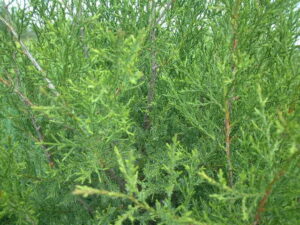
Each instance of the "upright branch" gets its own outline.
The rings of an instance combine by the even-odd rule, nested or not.
[[[82,1],[83,0],[78,1],[77,5],[76,14],[73,9],[73,8],[70,7],[66,1],[60,0],[59,2],[61,3],[69,13],[69,17],[70,15],[74,24],[79,26],[79,39],[83,46],[83,53],[85,58],[88,59],[89,57],[89,49],[86,43],[85,42],[86,36],[86,32],[84,27],[84,23],[82,23],[82,11],[84,7]]]
[[[230,97],[234,94],[234,87],[230,88],[232,89],[226,91],[225,96],[225,148],[227,161],[228,173],[228,181],[231,188],[233,185],[233,169],[231,157],[231,115],[232,103],[236,98],[235,96],[234,98]],[[235,60],[237,53],[238,41],[237,32],[238,26],[237,28],[239,14],[239,10],[240,0],[236,0],[231,17],[232,29],[233,29],[232,48],[232,65],[231,69],[232,75],[234,78],[237,72],[237,66]]]
[[[86,43],[84,43],[84,41],[86,37],[85,27],[84,29],[83,25],[80,29],[80,40],[82,41],[83,45],[83,50],[84,56],[87,60],[89,57],[89,49]]]
[[[233,185],[233,168],[231,160],[230,143],[231,145],[231,137],[230,135],[231,131],[230,112],[231,104],[230,100],[227,99],[225,102],[225,140],[226,146],[225,146],[227,162],[228,170],[228,179],[230,187],[234,186]]]
[[[158,66],[157,61],[157,53],[155,48],[156,34],[156,19],[155,21],[156,13],[156,5],[154,1],[152,1],[152,7],[150,19],[149,24],[150,22],[150,48],[151,48],[150,52],[151,56],[150,61],[150,80],[148,84],[147,105],[147,111],[144,117],[144,128],[145,130],[149,130],[151,126],[151,122],[149,116],[150,113],[152,109],[152,104],[154,99],[156,82],[157,76],[157,70]]]
[[[145,113],[144,120],[144,129],[148,131],[151,127],[151,122],[150,117],[149,115],[152,110],[152,106],[155,95],[156,82],[158,75],[157,49],[156,46],[157,31],[157,27],[162,21],[162,20],[165,16],[168,10],[171,8],[172,4],[175,0],[171,0],[167,2],[163,10],[158,17],[159,18],[156,18],[156,14],[157,6],[154,0],[152,0],[151,11],[150,20],[149,18],[150,30],[150,63],[150,80],[148,84],[147,105],[147,112]]]
[[[19,37],[17,33],[13,27],[7,20],[0,16],[0,21],[2,21],[7,27],[12,34],[15,39],[20,45],[24,54],[25,54],[34,66],[43,76],[43,77],[47,84],[49,89],[57,96],[59,96],[59,94],[55,86],[50,79],[48,79],[45,73],[45,72],[34,57],[32,55],[29,51],[27,47],[23,42],[23,41],[19,39]]]
[[[83,24],[85,23],[81,23],[82,25],[80,27],[79,38],[83,46],[83,53],[85,58],[88,59],[89,57],[89,49],[86,43],[85,44],[86,35],[86,31]],[[83,5],[82,7],[82,3],[80,0],[77,14],[77,18],[80,18],[80,21],[82,21],[82,11]],[[76,21],[75,19],[74,21]]]

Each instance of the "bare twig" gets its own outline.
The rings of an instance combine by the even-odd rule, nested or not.
[[[0,20],[4,23],[12,34],[15,39],[20,45],[24,53],[32,63],[37,70],[43,75],[44,79],[48,85],[48,88],[53,91],[53,93],[57,96],[59,96],[59,94],[57,91],[55,86],[50,79],[47,78],[45,72],[34,57],[32,55],[29,51],[27,47],[23,42],[24,41],[20,40],[18,35],[13,27],[7,20],[0,16]]]

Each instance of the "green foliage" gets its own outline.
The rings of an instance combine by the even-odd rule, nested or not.
[[[230,224],[298,224],[300,220],[299,212],[300,180],[300,87],[299,61],[299,0],[250,1],[234,0],[210,1],[182,0],[147,1],[139,0],[132,1],[82,0],[57,1],[30,0],[23,6],[6,8],[4,2],[0,1],[0,211],[0,224],[70,224],[74,225],[135,224],[187,225]]]

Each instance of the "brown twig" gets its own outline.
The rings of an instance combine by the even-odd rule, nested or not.
[[[262,215],[265,210],[265,206],[267,203],[269,198],[272,193],[273,188],[276,183],[287,173],[288,169],[288,168],[291,164],[292,161],[297,160],[299,159],[300,153],[299,149],[291,155],[283,164],[283,165],[279,171],[275,175],[271,182],[267,185],[267,187],[264,192],[264,194],[257,207],[254,219],[253,225],[257,225],[261,223],[261,219]]]
[[[225,148],[227,161],[228,169],[228,179],[230,187],[234,186],[233,185],[233,169],[231,157],[231,115],[232,103],[233,101],[238,99],[240,97],[236,97],[230,98],[230,93],[232,96],[234,88],[234,86],[232,89],[227,92],[225,98],[226,98],[225,103],[225,141],[226,145]],[[237,26],[239,14],[238,13],[240,2],[240,0],[236,0],[234,7],[233,13],[231,18],[233,30],[232,49],[232,55],[233,57],[238,53],[236,53],[238,45],[237,30]],[[233,76],[235,76],[237,68],[236,62],[235,62],[233,58],[232,68],[232,72]]]
[[[231,131],[230,112],[231,104],[230,100],[226,100],[225,105],[225,140],[226,146],[225,148],[227,161],[228,169],[228,174],[229,184],[231,188],[233,185],[233,168],[231,160],[231,153],[230,149],[231,139],[230,133],[231,135]]]
[[[23,41],[19,39],[19,37],[17,33],[13,27],[7,20],[0,16],[0,21],[2,21],[7,27],[12,34],[14,38],[20,45],[23,51],[23,52],[28,58],[37,70],[42,74],[44,79],[48,85],[48,88],[57,96],[59,96],[59,94],[55,86],[50,79],[47,78],[45,72],[34,57],[32,55],[29,51],[27,47],[23,42]]]
[[[44,137],[41,130],[41,127],[39,126],[35,116],[31,113],[30,112],[30,117],[31,123],[36,133],[38,140],[38,141],[42,143],[44,141]],[[22,102],[23,102],[26,106],[31,107],[35,105],[20,91],[16,88],[13,88],[13,92],[17,94]],[[54,163],[52,159],[51,154],[47,151],[47,147],[43,145],[40,147],[42,147],[44,151],[50,167],[54,167]],[[12,84],[12,79],[6,80],[0,77],[0,82],[4,84],[6,87],[11,88],[15,85]]]
[[[273,179],[268,185],[262,198],[259,203],[257,210],[256,209],[255,219],[253,223],[253,225],[257,225],[260,224],[262,214],[265,210],[265,206],[267,202],[270,195],[271,195],[274,184],[283,176],[284,176],[285,172],[284,170],[280,170]]]

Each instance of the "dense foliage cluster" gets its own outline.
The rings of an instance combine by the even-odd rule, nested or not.
[[[101,0],[28,0],[19,5],[6,5],[7,1],[1,1],[0,21],[0,225],[25,224],[56,225],[154,224],[177,225],[300,224],[300,63],[299,40],[299,0]]]

